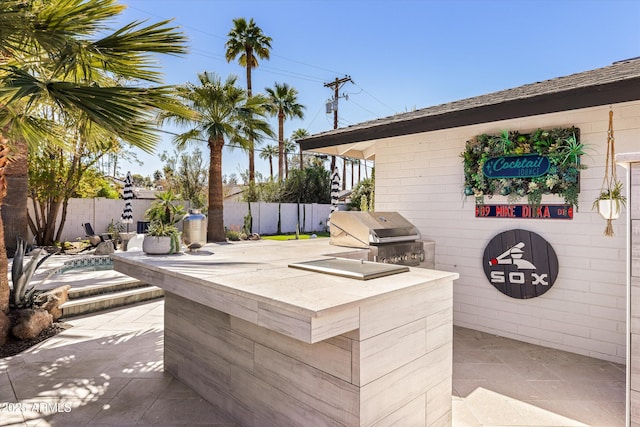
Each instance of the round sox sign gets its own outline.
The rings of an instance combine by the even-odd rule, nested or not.
[[[542,295],[552,287],[558,275],[558,262],[556,254],[551,245],[538,234],[528,231],[519,229],[506,231],[493,237],[484,250],[483,261],[483,266],[486,277],[493,286],[504,294],[512,298],[523,299],[533,298]]]

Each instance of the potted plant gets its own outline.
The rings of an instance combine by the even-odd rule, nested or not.
[[[593,204],[593,209],[597,208],[599,213],[605,220],[616,219],[618,218],[622,207],[626,207],[626,198],[622,193],[622,183],[616,180],[611,188],[603,190],[596,199]]]
[[[170,190],[156,194],[156,199],[145,213],[145,218],[150,222],[149,227],[143,241],[143,251],[148,254],[170,254],[180,252],[180,233],[176,225],[182,218],[185,213],[184,206],[176,204],[176,195]]]
[[[623,185],[617,178],[615,160],[615,141],[613,125],[613,111],[609,110],[609,124],[607,134],[607,147],[605,167],[605,172],[602,185],[599,196],[595,200],[593,204],[593,209],[597,208],[599,213],[607,222],[604,235],[610,237],[614,235],[612,221],[618,218],[622,207],[626,206],[626,198],[622,193]]]

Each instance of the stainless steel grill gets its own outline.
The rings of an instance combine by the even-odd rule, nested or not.
[[[369,248],[368,261],[416,266],[425,260],[424,244],[420,240],[420,234],[414,225],[396,212],[380,212],[336,211],[330,217],[330,244],[341,246],[359,248]]]

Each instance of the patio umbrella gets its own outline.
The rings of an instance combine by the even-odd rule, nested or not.
[[[133,216],[131,200],[134,198],[132,177],[130,172],[128,172],[126,177],[125,182],[123,193],[123,198],[126,202],[125,205],[124,210],[121,216],[121,222],[127,224],[127,232],[129,232],[129,224],[133,223]]]
[[[332,213],[338,210],[339,193],[340,187],[340,178],[337,166],[333,172],[331,178],[331,194],[330,192],[331,199],[331,211],[329,217],[329,221]]]

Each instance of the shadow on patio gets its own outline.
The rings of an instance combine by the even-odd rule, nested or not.
[[[0,360],[0,413],[3,426],[40,425],[62,425],[66,426],[187,425],[237,426],[231,420],[163,370],[163,301],[159,300],[68,320],[74,327],[19,355]],[[456,327],[454,331],[453,426],[624,426],[625,366]]]
[[[38,425],[91,426],[161,425],[195,425],[200,424],[224,426],[235,425],[225,416],[185,386],[163,371],[163,300],[67,320],[73,327],[29,350],[18,355],[0,360],[0,425],[7,426]]]

